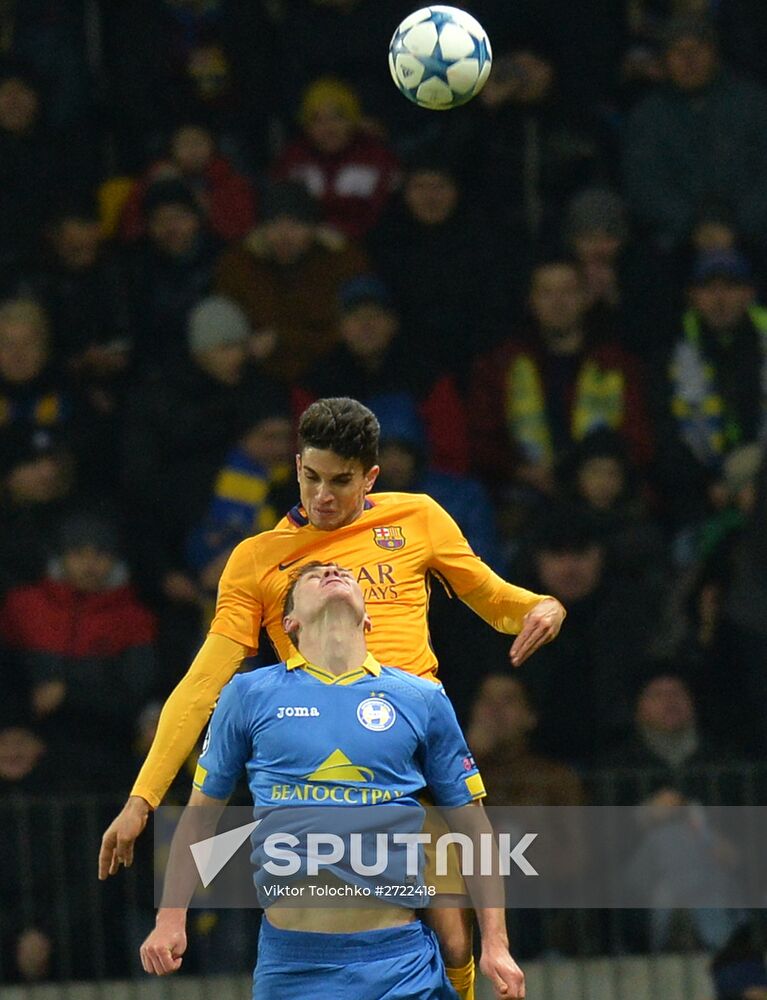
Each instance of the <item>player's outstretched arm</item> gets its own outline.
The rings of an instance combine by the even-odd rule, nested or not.
[[[126,804],[104,833],[99,854],[98,873],[100,880],[116,874],[121,865],[127,867],[132,864],[134,845],[146,825],[149,812],[159,804],[176,775],[191,752],[223,687],[231,678],[249,651],[246,647],[223,636],[211,634],[207,638],[185,676],[170,695],[163,708],[153,743]]]
[[[538,594],[505,581],[492,570],[474,553],[455,522],[434,500],[424,497],[423,501],[432,548],[429,567],[448,583],[459,598],[486,622],[499,632],[517,635],[510,654],[512,665],[519,666],[544,644],[553,640],[559,632],[566,613],[561,603],[551,596]]]
[[[506,1000],[520,1000],[525,997],[525,985],[524,974],[510,954],[505,918],[503,881],[499,873],[497,850],[492,826],[481,801],[475,801],[469,805],[444,811],[451,829],[469,837],[475,845],[475,856],[481,852],[482,835],[491,836],[493,847],[493,875],[466,874],[465,879],[480,929],[481,941],[480,971],[491,981],[496,997]]]
[[[175,972],[180,968],[187,945],[186,930],[186,917],[189,903],[199,880],[188,844],[214,835],[218,820],[228,800],[209,797],[194,789],[174,835],[170,851],[164,886],[162,904],[157,913],[155,927],[140,947],[140,956],[143,969],[149,974],[166,975]]]
[[[544,597],[523,617],[523,627],[512,644],[509,655],[512,665],[518,667],[542,646],[552,641],[559,633],[566,614],[563,605],[553,597]]]
[[[150,810],[149,804],[142,797],[130,796],[123,808],[104,833],[102,838],[98,863],[98,878],[103,881],[109,876],[117,873],[121,865],[128,867],[133,863],[133,845],[145,828]]]

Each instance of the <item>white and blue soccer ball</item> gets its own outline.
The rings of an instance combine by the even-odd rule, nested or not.
[[[477,20],[465,11],[450,6],[434,5],[417,10],[405,18],[394,33],[389,50],[389,64],[392,77],[399,90],[411,101],[422,107],[434,110],[445,110],[465,104],[482,89],[490,73],[492,62],[492,52],[487,34]]]

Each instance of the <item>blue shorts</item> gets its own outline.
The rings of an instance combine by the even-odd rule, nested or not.
[[[277,929],[264,917],[261,923],[257,963],[254,973],[253,1000],[415,1000],[458,1000],[457,994],[447,979],[437,940],[431,929],[418,921],[395,928],[345,934],[300,932]]]

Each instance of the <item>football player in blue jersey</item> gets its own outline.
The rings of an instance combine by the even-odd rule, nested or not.
[[[442,685],[379,664],[366,649],[365,634],[371,627],[361,590],[351,573],[334,564],[308,563],[298,571],[286,595],[283,625],[299,652],[285,663],[235,676],[222,692],[201,754],[189,805],[204,807],[207,825],[212,830],[241,774],[246,771],[257,814],[318,804],[336,809],[410,805],[418,811],[418,794],[427,787],[437,805],[450,810],[451,827],[472,833],[489,828],[481,802],[485,789]],[[436,937],[416,916],[413,903],[372,900],[361,907],[318,909],[275,900],[262,918],[253,995],[260,1000],[336,998],[340,1000],[405,1000],[416,996],[425,1000],[456,1000],[457,995],[447,978]],[[472,896],[482,937],[481,971],[489,978],[498,998],[524,998],[524,975],[510,956],[501,896]],[[161,976],[179,970],[186,947],[186,906],[161,905],[155,927],[140,949],[144,970]],[[333,866],[327,877],[339,884],[354,881],[342,866]],[[183,893],[188,902],[194,889],[194,876]]]

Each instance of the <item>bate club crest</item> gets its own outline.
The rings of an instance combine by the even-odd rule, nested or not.
[[[405,539],[400,526],[382,526],[373,528],[374,541],[380,547],[386,550],[392,550],[401,549],[405,544]]]

